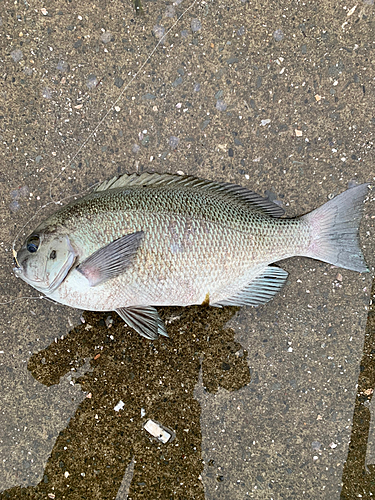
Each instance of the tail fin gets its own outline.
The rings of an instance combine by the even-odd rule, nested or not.
[[[332,264],[341,267],[360,272],[367,272],[368,270],[361,250],[359,246],[359,238],[358,231],[364,205],[363,203],[368,191],[369,184],[366,183],[349,189],[323,205],[317,209],[304,216],[300,219],[307,221],[312,231],[312,239],[307,252],[306,256]]]

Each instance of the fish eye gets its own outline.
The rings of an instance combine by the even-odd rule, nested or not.
[[[28,240],[26,244],[26,247],[29,253],[34,253],[38,250],[40,242],[40,240],[39,236],[36,235],[32,235]]]
[[[56,251],[54,250],[52,250],[50,254],[50,259],[52,259],[52,260],[56,258]]]

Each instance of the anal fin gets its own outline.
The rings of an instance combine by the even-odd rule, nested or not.
[[[233,296],[215,303],[214,306],[245,306],[249,305],[253,306],[257,306],[265,303],[272,299],[274,295],[278,293],[285,283],[288,275],[286,271],[277,267],[268,266],[257,276],[242,290]]]

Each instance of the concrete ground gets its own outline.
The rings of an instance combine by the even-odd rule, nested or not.
[[[374,193],[369,196],[360,233],[362,247],[371,272],[363,275],[309,259],[293,258],[279,264],[290,274],[286,287],[268,304],[258,308],[193,308],[161,310],[171,338],[148,342],[123,325],[117,315],[84,313],[35,298],[40,295],[12,274],[12,240],[19,242],[56,206],[52,203],[36,214],[40,206],[81,192],[94,183],[122,172],[147,171],[182,173],[240,184],[283,205],[289,217],[306,213],[356,183],[374,180],[375,82],[374,0],[310,2],[288,1],[145,1],[118,0],[78,1],[4,0],[0,6],[0,205],[1,221],[0,284],[1,288],[0,375],[0,498],[113,499],[170,499],[228,499],[351,498],[375,496],[375,447],[372,394],[375,384],[374,310],[369,308],[375,261]],[[142,427],[149,418],[161,423],[173,437],[166,445],[152,439]],[[162,35],[168,32],[164,41],[149,55]]]

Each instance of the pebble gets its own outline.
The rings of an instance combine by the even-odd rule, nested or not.
[[[132,148],[132,152],[134,153],[138,153],[140,149],[140,146],[137,144],[133,144]]]
[[[105,320],[105,323],[107,328],[111,328],[112,324],[113,326],[113,321],[112,316],[107,316]]]
[[[204,120],[200,125],[200,128],[202,131],[207,127],[210,122],[210,119],[208,119]]]
[[[121,77],[117,76],[114,81],[115,86],[118,86],[116,87],[121,88],[123,86],[124,82],[124,81]]]
[[[173,5],[168,5],[165,11],[165,17],[172,18],[175,16],[175,7],[174,9]]]
[[[44,87],[42,91],[42,96],[47,99],[51,99],[52,97],[52,93],[51,89],[47,88],[49,87]]]
[[[199,92],[201,89],[201,84],[199,83],[194,83],[194,87],[193,88],[195,92]]]
[[[14,200],[19,199],[20,196],[19,189],[15,189],[17,190],[12,190],[10,194],[11,198],[14,199]]]
[[[261,124],[259,125],[264,126],[265,126],[269,124],[271,121],[270,119],[263,119],[262,121],[261,119]]]
[[[225,111],[227,108],[227,103],[226,105],[225,101],[218,99],[216,103],[216,109],[218,109],[220,111]]]
[[[57,65],[56,68],[58,70],[62,72],[68,72],[70,70],[70,66],[69,65],[66,61],[62,60],[60,60]]]
[[[277,41],[281,41],[284,37],[284,33],[283,32],[281,29],[276,29],[273,34],[273,38]]]
[[[173,149],[175,149],[179,143],[179,138],[175,136],[171,136],[169,139],[169,146]]]
[[[23,72],[28,76],[31,76],[33,74],[33,70],[30,68],[26,66],[23,68]]]
[[[172,87],[176,87],[182,83],[183,82],[183,78],[180,76],[172,83]]]
[[[144,100],[154,100],[156,99],[156,95],[155,95],[151,93],[147,93],[143,95],[142,95],[141,99]]]
[[[114,38],[111,32],[107,31],[105,31],[100,37],[101,41],[105,44],[109,43],[109,42],[113,41]]]
[[[19,203],[16,201],[12,201],[9,206],[11,212],[14,213],[18,211],[20,207]]]
[[[322,445],[323,444],[318,441],[313,441],[311,444],[313,450],[317,451],[320,450],[320,449]]]
[[[191,29],[193,32],[197,32],[197,31],[201,30],[201,23],[197,18],[193,18],[191,22]]]
[[[163,26],[159,25],[155,25],[152,30],[153,33],[156,38],[160,39],[164,36],[165,32],[165,28]]]
[[[23,53],[20,49],[16,49],[12,51],[10,55],[11,55],[12,58],[16,63],[20,61],[23,57]]]
[[[93,89],[94,88],[98,85],[98,81],[97,77],[93,74],[90,74],[87,78],[86,84],[89,89]]]

